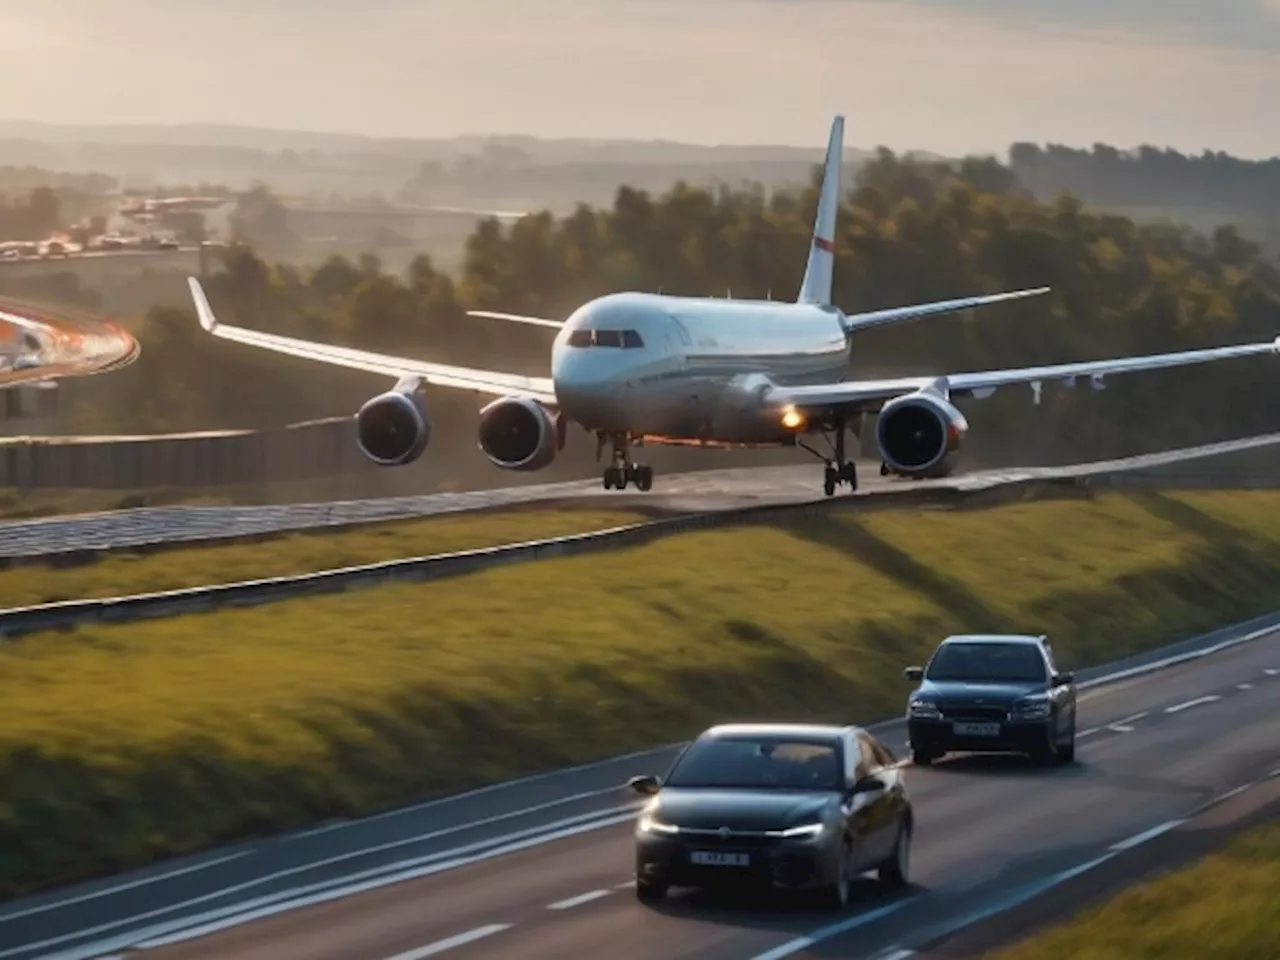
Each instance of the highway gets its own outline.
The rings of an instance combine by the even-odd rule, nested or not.
[[[404,497],[263,506],[221,507],[154,507],[0,523],[0,558],[33,557],[72,551],[108,550],[155,544],[221,539],[524,505],[641,508],[678,513],[718,511],[754,505],[786,504],[822,500],[821,471],[816,462],[790,466],[704,470],[656,477],[652,492],[604,491],[598,478],[543,484]],[[1158,468],[1280,444],[1278,433],[1134,457],[1063,466],[977,470],[941,480],[914,481],[880,477],[878,461],[859,461],[860,488],[844,497],[935,487],[977,491],[1023,480],[1095,477]]]
[[[1280,614],[1112,665],[1078,672],[1081,692],[1078,764],[1041,770],[1018,758],[957,757],[906,772],[919,824],[913,851],[913,889],[895,900],[885,899],[868,880],[855,907],[841,919],[798,900],[741,904],[680,890],[656,908],[640,905],[630,891],[631,831],[638,799],[619,788],[634,773],[662,772],[676,747],[520,781],[355,822],[338,822],[8,904],[0,913],[0,960],[146,955],[147,960],[415,960],[438,955],[454,958],[704,958],[775,960],[784,957],[871,956],[912,947],[915,940],[1094,860],[1113,847],[1131,845],[1224,792],[1280,770]],[[904,748],[901,721],[889,721],[875,730],[895,751]]]

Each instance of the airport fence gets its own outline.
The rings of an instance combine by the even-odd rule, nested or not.
[[[379,468],[363,457],[354,441],[353,417],[339,417],[285,425],[277,428],[257,430],[231,430],[147,436],[23,436],[0,439],[0,486],[24,491],[68,489],[133,491],[145,489],[244,486],[373,474]]]

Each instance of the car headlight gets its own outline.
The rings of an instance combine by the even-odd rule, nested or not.
[[[1052,710],[1048,698],[1043,696],[1029,698],[1018,701],[1013,708],[1015,716],[1025,719],[1035,719],[1047,717]]]
[[[912,699],[908,705],[908,715],[913,718],[934,719],[940,718],[941,714],[937,705],[929,701],[918,699]]]
[[[678,833],[679,829],[677,826],[657,820],[651,813],[645,813],[639,819],[637,825],[638,830],[643,833],[656,833],[668,835]]]
[[[816,822],[774,831],[769,831],[769,835],[785,839],[807,839],[819,836],[825,830],[825,825],[820,822]]]

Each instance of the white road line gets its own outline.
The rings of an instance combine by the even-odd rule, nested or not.
[[[1077,739],[1089,736],[1100,732],[1100,728],[1095,727],[1080,731],[1078,731],[1076,735]]]
[[[1248,690],[1253,688],[1253,683],[1244,682],[1237,684],[1237,689],[1242,690]]]
[[[778,960],[806,949],[821,941],[835,937],[864,925],[869,924],[898,911],[915,902],[918,896],[911,896],[841,922],[824,927],[785,943],[775,948],[752,957],[751,960]]]
[[[1169,821],[1144,831],[1111,845],[1108,849],[1114,852],[1123,851],[1142,844],[1173,829],[1185,822],[1185,818]]]
[[[491,924],[445,939],[429,944],[423,947],[398,954],[387,960],[420,960],[479,940],[510,928],[511,924]]]
[[[627,889],[635,887],[635,880],[631,879],[623,883],[616,885],[615,889]]]
[[[1268,676],[1275,676],[1280,675],[1280,669],[1269,668],[1265,668],[1264,673]]]
[[[890,948],[891,952],[886,953],[881,955],[877,960],[905,960],[915,955],[916,951],[910,949],[898,948]]]
[[[580,816],[557,822],[563,829],[531,829],[366,870],[265,895],[194,915],[178,917],[58,953],[57,960],[87,960],[104,951],[126,947],[146,948],[176,943],[262,917],[279,913],[478,862],[561,839],[633,820],[642,803],[626,806],[627,813],[592,820]],[[73,931],[46,940],[0,951],[0,958],[78,940],[201,904],[297,871],[293,869],[137,915],[112,920],[92,928]]]
[[[1174,714],[1193,707],[1217,701],[1222,698],[1217,695],[1208,695],[1165,708],[1164,712],[1167,714]]]
[[[610,891],[606,890],[595,890],[554,903],[549,905],[547,909],[556,910],[564,910],[590,902],[610,895]]]
[[[1132,723],[1148,716],[1148,712],[1144,711],[1128,717],[1123,718],[1108,725],[1108,729],[1116,732],[1127,733],[1133,731]]]
[[[250,855],[254,851],[242,851],[197,864],[80,895],[1,915],[0,924],[23,917],[111,895],[210,868],[214,866]]]

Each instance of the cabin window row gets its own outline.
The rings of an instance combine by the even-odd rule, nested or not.
[[[643,348],[644,344],[638,332],[634,330],[609,330],[605,329],[589,330],[578,329],[571,332],[567,341],[568,345],[572,347],[609,347],[629,349]]]

